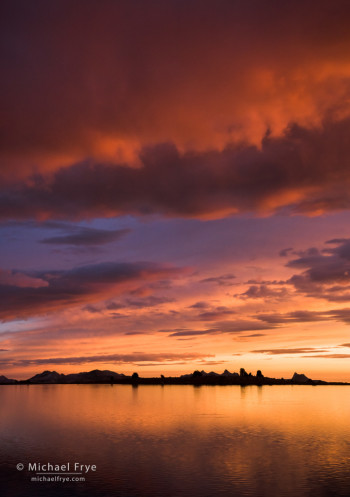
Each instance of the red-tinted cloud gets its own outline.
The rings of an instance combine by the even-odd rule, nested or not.
[[[346,1],[319,0],[316,10],[314,0],[287,2],[253,0],[249,2],[197,0],[137,1],[85,0],[84,5],[66,0],[39,1],[34,2],[5,0],[0,4],[1,64],[0,101],[2,112],[0,136],[1,162],[11,177],[19,172],[46,168],[51,169],[88,157],[131,158],[138,148],[148,144],[172,141],[182,150],[223,149],[228,143],[240,141],[259,143],[269,128],[277,136],[292,122],[308,127],[318,125],[329,112],[337,118],[350,115],[347,101],[350,71],[349,57],[350,41],[348,22],[350,7]]]
[[[0,134],[0,205],[2,218],[82,218],[123,214],[159,213],[171,216],[214,217],[249,211],[268,213],[284,207],[304,214],[349,208],[349,146],[350,38],[347,20],[350,14],[350,5],[344,1],[321,0],[315,9],[314,1],[260,2],[177,0],[140,2],[87,0],[83,6],[66,0],[1,2],[0,24],[2,77],[0,83],[0,106],[2,110]],[[174,145],[155,147],[160,142]]]
[[[0,211],[2,218],[86,218],[124,214],[141,214],[159,213],[170,216],[199,217],[219,217],[229,214],[256,211],[262,213],[270,213],[283,208],[293,212],[317,213],[329,210],[349,208],[350,171],[347,164],[350,159],[350,119],[337,123],[325,123],[323,128],[312,131],[295,126],[289,130],[285,136],[278,138],[266,137],[260,150],[254,146],[232,146],[222,151],[180,153],[173,145],[164,145],[146,149],[141,154],[142,165],[138,168],[114,164],[98,164],[86,162],[62,169],[52,176],[37,175],[29,182],[20,182],[0,189]]]

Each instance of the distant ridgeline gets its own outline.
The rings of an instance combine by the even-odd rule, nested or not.
[[[214,372],[197,371],[177,377],[166,377],[162,374],[160,377],[142,378],[136,373],[130,376],[106,370],[96,370],[74,374],[60,374],[55,371],[45,371],[26,380],[20,380],[10,379],[0,375],[0,385],[43,384],[111,384],[152,385],[237,385],[243,386],[250,385],[348,385],[348,383],[336,382],[328,382],[320,380],[313,380],[302,374],[295,373],[291,379],[278,379],[265,377],[259,369],[255,375],[249,374],[241,367],[240,373],[225,371],[221,374]]]

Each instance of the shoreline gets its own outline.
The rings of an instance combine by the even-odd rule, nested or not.
[[[232,373],[226,370],[221,374],[213,372],[207,373],[204,371],[195,371],[192,373],[180,376],[167,376],[161,375],[157,377],[140,377],[136,372],[131,375],[126,375],[107,370],[95,370],[88,372],[84,372],[69,374],[61,374],[55,371],[44,371],[30,378],[23,380],[10,379],[0,375],[0,385],[73,384],[98,384],[123,385],[123,384],[135,386],[144,385],[173,385],[214,386],[230,386],[234,385],[241,386],[304,385],[318,386],[321,385],[344,385],[350,386],[349,382],[314,380],[309,378],[303,374],[294,373],[293,377],[288,379],[282,378],[273,378],[264,376],[259,369],[256,375],[248,374],[242,367],[239,373]]]
[[[165,386],[169,385],[180,386],[238,386],[242,387],[251,386],[256,386],[260,387],[265,386],[350,386],[350,383],[344,382],[330,382],[319,380],[311,380],[308,382],[294,382],[290,380],[285,380],[271,379],[261,382],[251,381],[247,382],[233,381],[210,381],[206,380],[202,381],[183,381],[173,378],[168,378],[162,381],[157,378],[141,378],[136,382],[128,379],[116,381],[73,381],[67,382],[63,381],[49,382],[41,381],[31,382],[27,380],[16,380],[15,382],[7,383],[0,383],[0,386],[24,386],[47,385],[130,385],[134,387],[151,385]]]

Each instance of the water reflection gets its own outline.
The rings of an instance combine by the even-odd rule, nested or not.
[[[228,496],[277,497],[350,495],[350,431],[348,423],[350,411],[350,388],[337,386],[313,387],[304,386],[224,387],[161,386],[83,385],[38,385],[34,386],[0,386],[0,482],[9,497],[73,496],[161,497],[190,496],[199,497]],[[28,472],[17,473],[15,467],[18,462],[28,463],[33,461],[63,464],[67,461],[98,465],[96,474],[87,476],[85,483],[46,483],[30,482]]]

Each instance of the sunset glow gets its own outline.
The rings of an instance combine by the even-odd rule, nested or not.
[[[73,1],[4,2],[0,8],[2,77],[0,81],[1,121],[0,154],[0,375],[23,380],[46,369],[67,373],[103,369],[142,376],[177,375],[198,370],[215,371],[262,370],[266,376],[290,378],[295,370],[314,379],[350,381],[350,32],[349,27],[350,3],[325,1],[259,2],[191,0],[88,2],[83,10]]]

